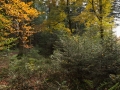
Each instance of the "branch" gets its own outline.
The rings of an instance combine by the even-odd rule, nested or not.
[[[89,2],[90,3],[91,3],[93,11],[97,18],[100,20],[100,18],[98,14],[97,16],[97,11],[96,13],[94,5],[94,0],[92,0],[92,2],[89,0],[88,0]]]

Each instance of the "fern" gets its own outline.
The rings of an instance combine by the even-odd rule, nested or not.
[[[102,82],[104,83],[101,83],[99,87],[96,89],[99,90],[101,89],[105,86],[109,84],[106,82]]]
[[[107,90],[120,90],[120,83],[119,82],[114,85],[109,89]]]
[[[83,81],[91,88],[93,88],[93,81],[85,79]]]

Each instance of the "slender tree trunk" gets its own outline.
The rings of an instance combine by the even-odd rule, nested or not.
[[[25,44],[25,43],[23,39],[24,31],[23,32],[19,32],[18,37],[19,37],[18,40],[18,51],[19,49],[18,57],[21,58],[25,53],[25,46],[24,48]],[[24,23],[19,23],[19,29],[22,30],[23,30],[22,25]]]
[[[101,44],[103,43],[104,37],[104,31],[102,23],[102,20],[100,20],[100,32]]]
[[[72,25],[70,17],[70,11],[69,4],[69,0],[67,0],[67,9],[66,7],[67,11],[67,16],[68,22],[67,20],[68,24],[67,22],[68,26],[68,27],[70,30],[72,34],[72,26],[70,25]]]
[[[99,9],[100,19],[99,17],[100,25],[100,35],[102,42],[104,38],[104,32],[103,25],[103,21],[102,23],[103,18],[102,13],[103,13],[102,4],[102,0],[99,0]]]
[[[104,33],[103,24],[102,19],[103,21],[103,16],[102,15],[103,11],[102,0],[99,0],[99,13],[100,17],[99,18],[100,24],[99,28],[100,26],[100,34],[101,42],[100,42],[103,47],[103,45],[104,41],[103,43],[104,37]],[[103,57],[104,53],[102,51],[101,55],[100,64],[100,69],[102,69],[103,61]]]
[[[19,49],[18,57],[21,58],[24,54],[24,49],[23,44],[24,46],[22,39],[22,34],[23,33],[19,32],[19,36],[18,43],[18,51]]]

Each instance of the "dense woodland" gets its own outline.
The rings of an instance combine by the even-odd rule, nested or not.
[[[119,11],[119,7],[117,7],[119,0],[0,0],[0,90],[120,90],[120,39],[115,36],[113,30],[116,26],[114,19],[119,17]],[[114,13],[117,9],[118,13]]]

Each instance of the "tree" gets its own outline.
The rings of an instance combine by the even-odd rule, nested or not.
[[[35,0],[35,2],[34,3],[36,8],[41,11],[44,11],[43,17],[44,15],[44,21],[42,25],[42,26],[46,28],[41,28],[41,30],[45,29],[54,30],[58,29],[61,30],[66,30],[72,33],[76,28],[79,29],[79,23],[78,26],[76,21],[75,23],[72,19],[73,15],[75,17],[77,14],[78,16],[79,11],[80,13],[83,7],[83,4],[82,4],[84,0],[59,0],[58,1],[52,0],[39,0],[41,1]],[[43,20],[42,16],[41,19]]]
[[[32,45],[28,45],[29,39],[29,38],[34,32],[34,30],[33,30],[31,25],[31,21],[40,14],[37,10],[31,7],[32,3],[33,2],[27,2],[29,3],[25,2],[27,3],[20,1],[22,0],[8,0],[6,3],[6,0],[3,0],[3,9],[4,9],[6,14],[10,16],[12,19],[12,23],[11,27],[12,25],[11,33],[13,33],[18,37],[19,51],[19,55],[21,55],[25,53],[24,50],[26,48],[30,48],[31,46]]]
[[[51,31],[54,30],[63,30],[69,32],[69,28],[65,26],[66,13],[64,11],[63,7],[58,6],[57,1],[53,0],[51,2],[49,1],[43,2],[44,6],[45,14],[44,13],[45,17],[45,18],[42,24],[43,27],[44,25],[44,28],[43,29]]]
[[[111,16],[111,11],[112,13],[111,8],[112,10],[112,4],[114,0],[85,0],[87,1],[83,3],[86,3],[85,10],[84,8],[83,12],[78,15],[75,19],[75,21],[79,21],[83,23],[83,22],[86,23],[87,28],[88,27],[95,26],[99,27],[100,35],[100,36],[103,41],[104,37],[104,30],[106,29],[108,30],[109,28],[110,30],[113,24],[113,16]]]
[[[120,19],[120,12],[119,11],[120,7],[119,2],[120,4],[120,0],[114,0],[113,5],[113,13],[111,13],[115,16],[114,17],[118,19],[119,17]]]
[[[5,16],[5,15],[3,11],[2,6],[0,6],[0,50],[3,50],[9,48],[10,45],[9,44],[14,41],[16,40],[13,38],[9,38],[10,33],[9,29],[11,28],[10,25],[11,25],[11,21],[9,17]],[[1,1],[0,3],[1,5]]]

